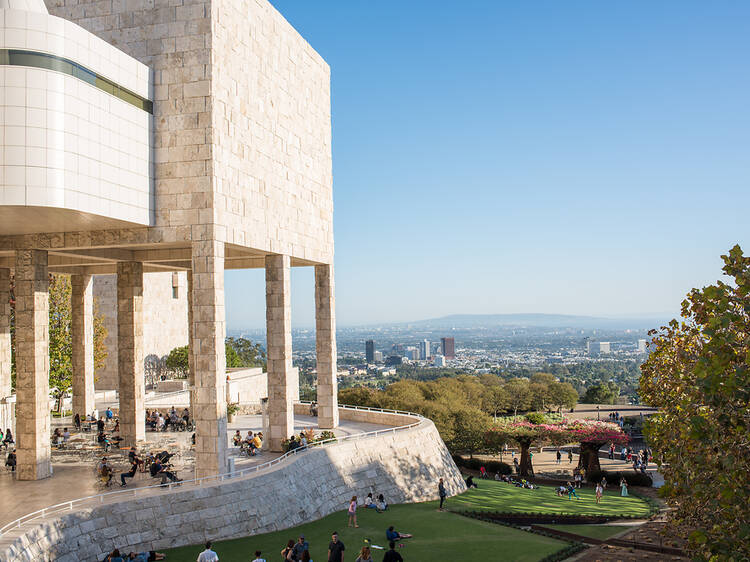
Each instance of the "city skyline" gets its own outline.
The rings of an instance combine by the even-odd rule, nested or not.
[[[542,312],[610,317],[639,316],[673,317],[687,291],[719,279],[721,256],[737,243],[750,248],[744,210],[750,202],[746,161],[750,120],[746,105],[750,87],[743,55],[750,47],[750,6],[741,4],[710,6],[696,2],[635,3],[624,6],[468,2],[458,11],[424,3],[305,3],[277,0],[273,4],[328,62],[332,69],[333,152],[336,249],[337,318],[340,325],[410,322],[449,314]],[[228,327],[262,326],[265,317],[261,274],[227,273]],[[294,326],[313,325],[312,271],[293,271],[292,313]]]

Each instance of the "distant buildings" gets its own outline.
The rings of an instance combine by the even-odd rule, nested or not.
[[[611,346],[610,342],[588,341],[587,344],[587,353],[592,356],[595,356],[603,354],[609,354],[611,351]]]
[[[374,362],[377,363],[382,363],[383,361],[383,356],[382,352],[376,350],[375,352],[374,350]]]
[[[365,343],[366,363],[375,363],[375,344],[374,340],[367,340]]]
[[[637,351],[640,353],[647,353],[647,340],[645,339],[639,339],[637,345]]]
[[[453,337],[445,337],[441,339],[441,351],[444,358],[450,360],[455,358],[455,341]]]
[[[433,359],[433,366],[436,367],[445,367],[446,365],[446,358],[442,355],[436,355]]]
[[[430,342],[427,340],[423,340],[425,341],[420,342],[419,346],[420,352],[420,359],[426,360],[430,357],[431,353],[430,346]]]

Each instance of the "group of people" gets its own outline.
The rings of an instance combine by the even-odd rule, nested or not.
[[[367,495],[363,503],[364,507],[370,509],[374,509],[379,513],[386,511],[388,507],[388,505],[382,493],[377,495],[377,500],[373,500],[373,493],[371,492],[367,494]],[[351,497],[348,504],[348,527],[359,527],[357,520],[357,510],[359,503],[357,495]]]
[[[155,431],[168,431],[171,426],[176,431],[187,429],[190,423],[190,416],[189,409],[185,408],[179,413],[173,405],[170,410],[163,413],[156,410],[146,410],[146,426]]]
[[[11,448],[15,443],[11,429],[7,428],[5,434],[0,428],[0,448],[4,448],[8,451],[5,462],[5,466],[12,472],[15,472],[17,463],[15,448],[11,449]]]
[[[289,539],[289,540],[285,548],[281,550],[281,553],[283,560],[292,562],[312,562],[309,550],[309,543],[305,539],[304,535],[300,535],[295,543],[294,539]],[[259,559],[261,552],[256,550],[256,560]]]
[[[624,426],[624,419],[619,412],[615,411],[616,412],[610,412],[608,417],[610,422],[618,424],[621,428]]]
[[[166,554],[153,551],[147,551],[138,553],[130,551],[126,556],[124,553],[120,553],[119,549],[115,549],[104,558],[103,562],[152,562],[166,559]]]
[[[253,433],[252,431],[248,431],[246,436],[243,438],[239,430],[236,431],[232,438],[233,445],[240,448],[243,451],[252,456],[256,455],[262,447],[263,436],[262,432]]]

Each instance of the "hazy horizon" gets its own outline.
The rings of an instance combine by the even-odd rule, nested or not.
[[[623,315],[675,316],[686,293],[720,278],[723,255],[737,242],[750,252],[746,210],[750,205],[750,109],[750,79],[745,58],[750,49],[750,3],[708,4],[696,1],[632,2],[626,4],[468,1],[459,5],[421,1],[395,2],[271,0],[275,6],[331,66],[332,89],[335,262],[338,325],[347,326],[407,322],[459,313],[546,313],[611,317]],[[228,328],[263,326],[265,315],[263,271],[226,272]],[[293,272],[293,325],[313,326],[313,270],[301,268]]]

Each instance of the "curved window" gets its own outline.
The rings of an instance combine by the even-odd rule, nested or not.
[[[54,55],[40,52],[11,49],[0,49],[0,65],[22,66],[45,69],[63,73],[75,77],[132,105],[149,113],[153,113],[153,102],[135,93],[68,59]]]

